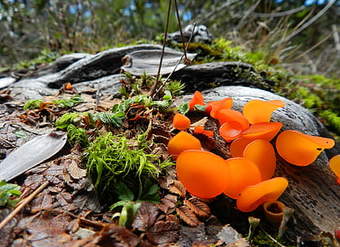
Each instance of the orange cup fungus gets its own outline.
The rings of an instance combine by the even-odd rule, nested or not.
[[[202,134],[208,137],[212,137],[214,136],[214,132],[209,130],[204,129],[204,127],[202,126],[196,126],[194,129],[194,133],[197,134]]]
[[[212,101],[207,103],[207,104],[206,112],[211,114],[209,115],[214,118],[216,117],[216,114],[219,110],[224,109],[229,109],[232,107],[233,103],[232,98],[227,98],[217,101]]]
[[[304,134],[298,131],[292,130],[286,130],[279,134],[276,141],[276,147],[278,152],[280,156],[288,162],[294,165],[301,166],[306,166],[314,162],[320,153],[326,148],[328,149],[333,147],[335,144],[334,139],[326,138]]]
[[[271,118],[273,111],[286,105],[283,101],[277,100],[264,101],[262,100],[251,100],[244,105],[243,110],[243,114],[245,118],[249,121],[249,123],[253,124],[265,122],[269,122]]]
[[[237,122],[226,122],[222,124],[222,125],[219,129],[219,133],[223,139],[227,142],[230,142],[240,136],[241,132],[242,132],[241,125]]]
[[[279,122],[270,122],[266,123],[261,123],[253,124],[247,129],[242,132],[242,137],[246,138],[257,139],[264,139],[269,141],[273,139],[277,134],[280,130],[282,128],[283,124]]]
[[[200,142],[197,138],[186,132],[182,131],[176,135],[172,138],[170,140],[168,144],[168,153],[173,156],[176,157],[182,152],[189,149],[193,149],[200,150],[202,147]]]
[[[340,184],[340,155],[336,155],[332,157],[329,162],[329,166],[332,172],[334,172],[337,178],[337,183]]]
[[[215,197],[223,192],[226,186],[227,179],[226,181],[227,168],[225,164],[225,160],[221,158],[221,157],[210,152],[197,150],[188,150],[182,152],[178,157],[176,161],[176,166],[177,176],[183,184],[188,192],[200,198],[206,198],[206,199]]]
[[[184,115],[180,114],[181,113],[176,113],[173,119],[173,127],[176,129],[181,130],[185,130],[189,128],[191,123],[190,119]]]
[[[258,184],[246,187],[241,193],[240,197],[237,200],[236,205],[239,210],[243,212],[251,212],[264,203],[270,201],[276,201],[286,189],[288,185],[288,179],[281,177],[277,177],[258,183]]]
[[[257,166],[251,161],[244,158],[232,158],[225,161],[227,169],[226,178],[226,187],[224,190],[224,194],[234,199],[237,199],[242,191],[248,186],[256,184],[261,182],[261,175],[259,170]]]
[[[240,137],[232,141],[232,143],[230,145],[230,150],[229,150],[232,157],[243,157],[243,152],[247,145],[253,141],[255,140],[253,139],[246,138],[242,137]]]
[[[236,122],[240,125],[240,129],[243,130],[247,129],[249,126],[249,124],[247,120],[240,112],[234,110],[228,109],[220,109],[216,114],[216,119],[220,122],[218,123],[222,124],[226,122]]]
[[[247,145],[243,153],[243,157],[254,162],[257,166],[261,174],[262,180],[266,180],[271,178],[274,174],[276,167],[276,158],[274,149],[272,145],[266,140],[261,139],[257,139]]]
[[[195,91],[194,95],[193,96],[193,97],[189,103],[189,108],[190,110],[194,110],[196,104],[197,105],[205,105],[203,96],[200,91]]]

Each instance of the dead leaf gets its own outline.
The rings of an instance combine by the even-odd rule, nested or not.
[[[142,203],[133,222],[132,227],[140,231],[147,231],[155,222],[159,213],[159,210],[155,204],[147,202],[142,202]]]
[[[64,161],[64,167],[65,165],[68,172],[73,179],[78,179],[82,178],[86,176],[86,169],[83,169],[78,166],[78,162],[74,159],[68,159]]]
[[[172,180],[172,182],[168,187],[169,191],[180,196],[180,197],[185,198],[186,192],[186,190],[184,186],[180,181],[176,180]]]
[[[28,142],[9,154],[7,158],[0,163],[0,180],[4,180],[7,181],[14,178],[51,157],[62,149],[66,142],[67,138],[66,134],[59,135],[51,133],[51,134],[39,136]]]
[[[177,196],[169,194],[160,200],[161,201],[157,206],[161,211],[167,214],[167,212],[168,214],[170,209],[174,209],[176,205],[177,201]]]
[[[184,200],[184,205],[185,205],[193,211],[197,216],[207,218],[205,217],[209,217],[211,214],[211,212],[209,207],[206,203],[202,201],[197,198],[191,198],[188,200]]]
[[[186,206],[181,206],[180,208],[176,208],[176,212],[181,219],[186,223],[191,226],[197,226],[201,223],[198,219],[197,217],[191,209]]]
[[[179,224],[177,220],[170,217],[171,218],[168,218],[164,221],[157,221],[152,227],[146,234],[147,238],[151,243],[159,245],[173,243],[177,241],[179,236],[179,232],[178,232],[180,228]]]

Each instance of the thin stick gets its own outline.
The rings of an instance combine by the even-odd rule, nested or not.
[[[171,9],[172,1],[173,0],[169,0],[169,4],[168,8],[166,24],[164,35],[164,37],[162,51],[161,57],[156,80],[154,84],[153,84],[151,89],[149,95],[153,95],[155,90],[157,86],[159,81],[162,64],[164,55],[165,47],[167,39],[167,35],[169,22]]]
[[[168,76],[161,84],[159,88],[156,90],[155,88],[155,92],[154,95],[150,95],[153,97],[157,95],[164,87],[166,84],[166,83],[170,78],[175,71],[177,67],[180,63],[182,60],[184,55],[182,55],[180,59],[177,63],[172,71]],[[193,29],[190,36],[188,43],[186,45],[185,50],[187,50],[190,42],[191,42],[196,25],[196,23],[194,23]]]
[[[178,24],[179,28],[182,41],[184,50],[184,55],[186,61],[187,59],[186,48],[184,39],[182,29],[179,13],[177,4],[177,0],[174,0],[176,13]]]
[[[45,182],[36,189],[31,195],[27,197],[23,200],[22,201],[19,206],[18,206],[3,220],[0,224],[0,230],[16,216],[16,214],[20,212],[29,202],[33,200],[33,198],[37,195],[45,188],[46,188],[49,183],[50,182]]]

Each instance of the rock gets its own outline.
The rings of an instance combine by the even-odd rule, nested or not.
[[[251,65],[245,63],[239,62],[211,62],[213,63],[200,64],[188,66],[174,73],[170,78],[174,80],[179,80],[186,84],[187,84],[186,90],[191,93],[197,90],[202,90],[206,89],[220,86],[225,85],[237,85],[248,86],[266,89],[270,88],[272,82],[264,80],[260,75],[256,73]]]
[[[327,155],[323,152],[313,164],[305,167],[292,166],[279,157],[276,175],[285,177],[289,180],[289,184],[288,188],[280,199],[284,203],[295,210],[296,225],[288,227],[289,233],[295,236],[305,236],[327,232],[333,233],[339,223],[340,187],[336,183],[336,179],[328,167],[328,160]],[[230,86],[228,87],[220,87],[208,90],[203,92],[206,102],[214,100],[218,100],[227,97],[232,97],[234,101],[233,109],[240,110],[245,103],[252,99],[271,100],[282,100],[287,103],[285,107],[277,110],[273,113],[272,120],[282,122],[284,125],[283,129],[292,129],[301,131],[307,134],[325,136],[323,133],[327,133],[325,127],[307,110],[301,106],[287,99],[266,91],[259,89],[237,86]],[[187,102],[193,95],[182,97],[181,102]],[[335,153],[339,153],[339,148],[333,148]],[[225,144],[220,147],[225,149]]]
[[[211,43],[213,38],[211,34],[205,25],[198,25],[194,26],[192,23],[184,28],[182,33],[183,35],[184,42],[188,42],[192,34],[191,42],[195,42],[206,43],[210,44]],[[183,42],[182,37],[180,31],[176,31],[176,32],[168,34],[167,39],[171,41],[178,42]]]

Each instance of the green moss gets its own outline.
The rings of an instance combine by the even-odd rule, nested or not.
[[[128,141],[127,137],[114,135],[110,132],[98,137],[91,143],[86,151],[86,165],[88,172],[94,183],[97,191],[101,198],[106,197],[106,199],[112,202],[119,200],[121,200],[120,196],[123,192],[117,191],[117,184],[125,184],[125,186],[135,194],[137,199],[139,198],[142,192],[142,188],[139,186],[146,184],[146,180],[154,179],[161,173],[162,169],[173,164],[167,161],[161,162],[159,156],[154,154],[147,154],[141,146],[144,145],[139,145],[137,140],[131,139]]]
[[[284,245],[284,246],[288,247],[292,247],[294,246],[287,245],[280,240],[277,240],[281,245],[275,242],[271,239],[261,230],[260,230],[256,232],[256,233],[251,240],[251,242],[252,246],[261,247],[276,247]]]
[[[69,124],[67,127],[67,131],[68,141],[71,145],[79,144],[84,147],[88,146],[89,143],[88,136],[86,133],[86,130],[83,128],[78,128],[74,125],[73,124]]]
[[[49,49],[43,49],[37,57],[31,60],[22,61],[12,67],[16,70],[25,69],[33,69],[38,65],[43,64],[47,64],[52,62],[60,56],[61,54],[57,52],[52,51]]]

